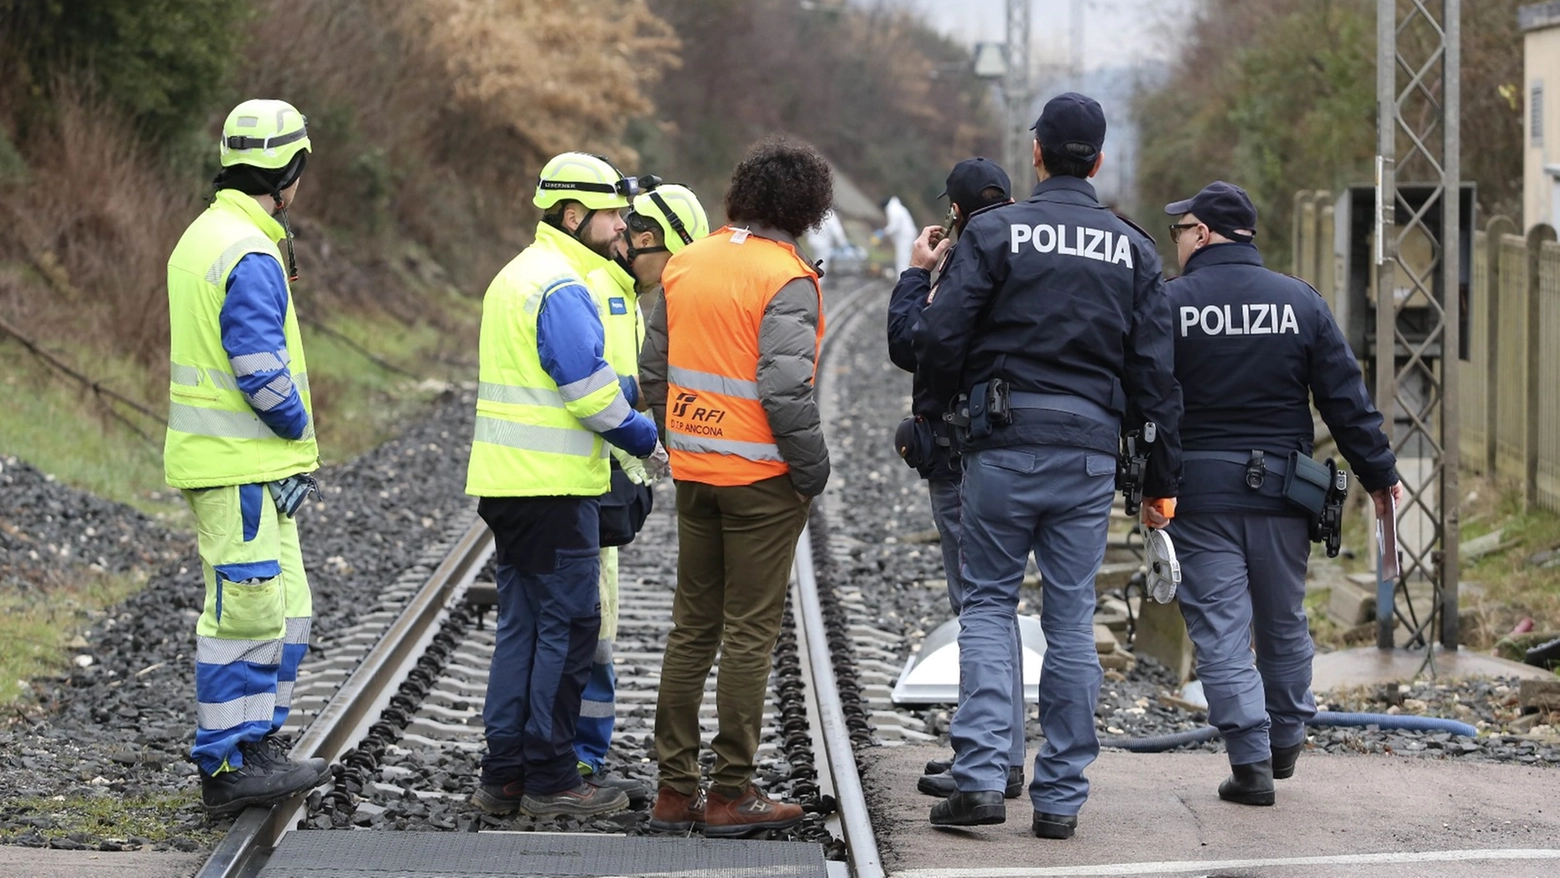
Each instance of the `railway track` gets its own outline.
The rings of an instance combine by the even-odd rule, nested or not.
[[[481,709],[493,647],[493,630],[487,619],[492,586],[480,580],[493,554],[492,537],[472,506],[414,566],[383,591],[378,604],[349,629],[325,634],[301,672],[291,721],[296,756],[327,758],[333,765],[329,783],[277,806],[245,810],[198,874],[202,878],[247,878],[264,875],[271,855],[295,830],[398,829],[430,799],[445,805],[412,828],[454,830],[517,828],[615,833],[642,832],[643,811],[609,815],[580,826],[577,822],[491,817],[468,805],[483,744]],[[786,839],[823,845],[831,858],[846,861],[859,878],[875,878],[883,873],[856,767],[856,749],[876,744],[879,730],[889,741],[929,739],[916,718],[884,708],[893,672],[895,635],[871,628],[857,598],[818,582],[836,563],[828,545],[829,519],[841,514],[815,509],[798,549],[796,572],[772,681],[772,697],[758,759],[761,776],[804,805],[807,818]],[[661,553],[630,550],[621,553],[617,712],[614,754],[649,763],[661,655],[658,647],[670,629],[675,574]],[[817,374],[821,400],[834,394],[829,358],[842,339],[866,326],[867,309],[887,291],[882,283],[860,282],[829,294],[830,331]],[[635,546],[674,546],[675,520],[663,511],[653,516]],[[713,670],[700,722],[708,735],[716,725]]]

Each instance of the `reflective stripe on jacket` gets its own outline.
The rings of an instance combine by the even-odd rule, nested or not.
[[[248,254],[264,254],[282,264],[277,244],[286,235],[280,224],[251,197],[232,190],[220,190],[209,208],[189,226],[168,260],[170,351],[169,417],[164,456],[166,481],[175,488],[197,488],[265,482],[318,468],[318,456],[304,354],[289,288],[284,326],[285,348],[231,360],[223,345],[220,319],[231,271]],[[262,421],[240,390],[235,370],[261,371],[287,364],[310,422],[300,439],[281,438]]]
[[[599,496],[610,488],[606,446],[599,433],[619,427],[630,412],[612,368],[604,364],[593,373],[560,387],[543,365],[538,334],[538,318],[550,295],[577,289],[588,295],[584,277],[606,261],[563,233],[545,224],[538,224],[535,242],[502,269],[485,293],[479,348],[479,383],[474,438],[468,471],[467,493],[480,497]]]
[[[670,260],[663,276],[667,339],[667,384],[665,426],[674,479],[726,486],[744,485],[785,474],[791,469],[777,444],[759,392],[758,374],[760,325],[769,303],[780,289],[794,280],[806,279],[819,299],[819,315],[813,352],[814,361],[824,330],[816,273],[797,253],[792,245],[727,227],[684,248]]]

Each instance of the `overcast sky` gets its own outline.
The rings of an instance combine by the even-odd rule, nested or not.
[[[1178,23],[1184,19],[1196,0],[1081,0],[1084,9],[1083,38],[1083,62],[1086,69],[1131,65],[1142,60],[1165,60]],[[893,0],[899,4],[916,10],[936,27],[967,46],[978,41],[1002,42],[1005,38],[1007,0]],[[1031,62],[1039,73],[1046,65],[1070,66],[1072,15],[1076,0],[1031,0]]]

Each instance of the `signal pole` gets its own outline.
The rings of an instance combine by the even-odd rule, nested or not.
[[[1006,38],[1006,71],[1003,90],[1006,101],[1006,128],[1004,165],[1013,180],[1029,180],[1029,174],[1024,171],[1031,166],[1030,138],[1026,136],[1028,125],[1033,121],[1028,118],[1030,103],[1029,87],[1030,73],[1029,53],[1030,35],[1030,0],[1006,0],[1007,17]]]

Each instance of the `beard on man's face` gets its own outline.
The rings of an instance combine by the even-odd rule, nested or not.
[[[609,223],[597,221],[597,216],[593,216],[590,222],[585,223],[579,230],[578,238],[583,245],[605,259],[613,259],[617,254],[617,243],[620,239],[620,235],[612,231]]]

